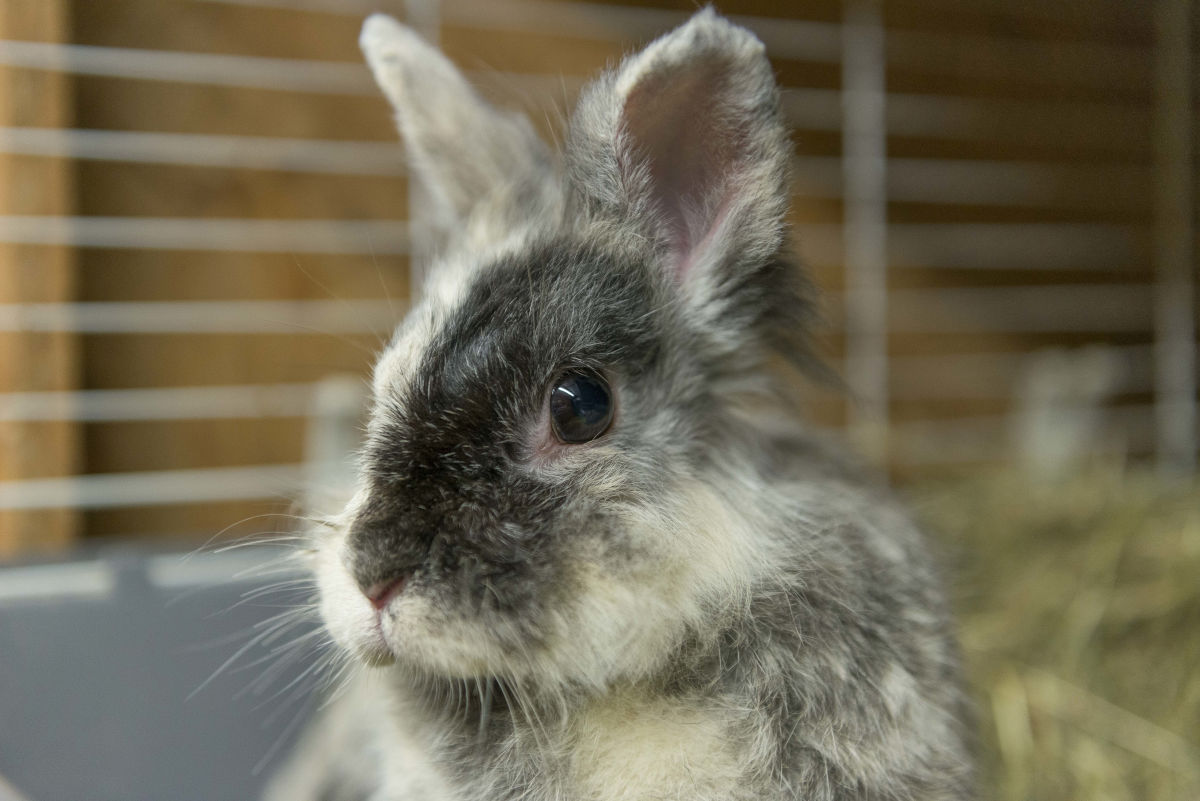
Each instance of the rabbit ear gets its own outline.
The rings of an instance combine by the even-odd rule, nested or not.
[[[414,31],[383,14],[374,14],[365,21],[359,43],[378,83],[394,107],[398,126],[406,145],[411,169],[426,190],[428,208],[413,209],[423,223],[431,224],[443,239],[449,234],[501,239],[553,203],[557,190],[551,154],[523,115],[496,109],[481,98],[452,63]],[[460,242],[468,247],[480,243]]]
[[[740,282],[738,266],[769,260],[782,246],[791,148],[780,113],[776,85],[763,45],[749,32],[704,9],[685,24],[624,61],[618,70],[592,85],[579,102],[568,140],[567,169],[574,202],[598,216],[615,216],[626,225],[652,220],[650,235],[666,247],[668,265],[682,285],[701,285],[714,292]]]

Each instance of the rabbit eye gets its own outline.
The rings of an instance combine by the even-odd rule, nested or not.
[[[552,427],[559,440],[569,444],[585,443],[601,436],[610,426],[614,411],[611,391],[606,381],[598,375],[587,373],[566,373],[556,381],[550,396],[549,409]]]

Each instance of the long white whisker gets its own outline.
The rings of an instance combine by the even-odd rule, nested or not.
[[[268,642],[271,638],[276,637],[281,630],[285,631],[289,625],[295,625],[298,621],[285,619],[281,621],[277,620],[273,626],[269,626],[256,634],[218,667],[215,671],[187,696],[185,700],[189,701],[210,684],[227,669],[246,653],[256,646]]]

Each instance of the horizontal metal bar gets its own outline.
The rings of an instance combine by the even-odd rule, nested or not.
[[[914,356],[893,356],[889,361],[890,394],[895,399],[907,401],[964,399],[979,400],[1012,399],[1016,383],[1034,354],[1028,351],[998,351]],[[1089,346],[1100,349],[1114,359],[1118,372],[1112,388],[1113,393],[1147,392],[1153,388],[1152,348],[1148,346]]]
[[[975,332],[1042,333],[1065,332],[1149,332],[1152,320],[1150,287],[1142,285],[1061,285],[912,289],[897,289],[889,292],[889,330],[899,333],[960,333]]]
[[[387,176],[403,176],[406,172],[402,147],[397,143],[319,140],[270,137],[73,129],[0,127],[0,153],[78,159],[225,168],[244,168],[295,172]]]
[[[685,21],[690,13],[661,9],[581,2],[566,4],[541,2],[537,0],[507,0],[503,2],[488,0],[442,0],[438,8],[445,24],[467,28],[521,33],[528,32],[616,42],[650,39]],[[840,25],[824,22],[744,15],[729,15],[731,20],[751,30],[763,41],[771,55],[779,58],[836,63],[840,57]]]
[[[894,334],[1036,333],[1149,333],[1151,329],[1151,287],[1143,284],[1048,284],[1044,285],[949,287],[894,289],[889,291],[888,328]],[[829,330],[837,331],[845,325],[841,311],[843,304],[843,290],[828,290],[821,295],[823,315]]]
[[[209,586],[233,583],[247,583],[262,584],[267,574],[272,582],[307,578],[309,574],[294,558],[298,553],[293,549],[265,542],[254,545],[237,545],[235,550],[222,551],[219,543],[209,549],[173,554],[158,554],[147,557],[144,561],[146,577],[152,585],[164,589],[178,589],[197,586]]]
[[[1085,40],[1063,37],[1052,40],[993,34],[894,29],[887,31],[887,59],[890,66],[959,75],[996,74],[996,63],[1019,65],[1025,70],[1020,74],[1024,80],[1054,84],[1063,83],[1099,87],[1136,87],[1139,68],[1145,69],[1150,48],[1144,45],[1115,44],[1109,41]],[[1044,67],[1044,74],[1039,74],[1039,67]]]
[[[900,438],[936,443],[949,439],[968,440],[985,440],[992,437],[1007,435],[1013,416],[1009,414],[977,415],[951,418],[896,421],[892,422],[892,429]],[[1148,434],[1153,420],[1153,407],[1147,403],[1117,406],[1105,406],[1100,409],[1103,417],[1113,424],[1137,430],[1143,434]]]
[[[890,158],[888,162],[888,196],[890,201],[941,204],[1002,205],[1069,205],[1073,207],[1144,210],[1151,184],[1150,168],[1140,165],[989,161],[964,159]]]
[[[971,9],[972,14],[982,12],[987,14],[979,18],[995,24],[995,19],[1049,22],[1086,27],[1093,30],[1102,30],[1107,27],[1127,35],[1137,31],[1149,35],[1152,29],[1150,20],[1144,18],[1146,14],[1131,14],[1121,15],[1120,11],[1135,11],[1138,7],[1129,5],[1128,0],[1090,0],[1086,3],[1047,3],[1024,0],[972,0]],[[925,0],[921,8],[926,12],[949,9],[956,13],[964,9],[960,0]]]
[[[352,301],[191,301],[31,304],[0,304],[0,331],[68,331],[97,334],[110,333],[315,333],[320,334],[351,333],[374,334],[382,339],[398,321],[400,312],[385,300]],[[889,295],[889,328],[895,332],[1011,332],[1148,331],[1151,323],[1150,287],[1141,285],[1105,284],[1053,285],[910,289],[892,290]],[[841,293],[829,292],[831,303]]]
[[[892,423],[890,428],[891,460],[896,464],[911,467],[929,467],[1010,460],[1015,457],[1013,438],[1013,417],[1009,415],[980,415],[950,419],[900,421]],[[1140,404],[1127,406],[1105,407],[1101,410],[1103,423],[1124,435],[1121,439],[1108,443],[1102,442],[1094,443],[1096,452],[1118,450],[1113,456],[1124,456],[1128,451],[1142,452],[1152,443],[1153,427],[1153,411],[1151,405]]]
[[[931,224],[892,224],[888,226],[889,260],[894,267],[911,266],[947,268],[1053,270],[1136,269],[1139,265],[1140,246],[1145,244],[1148,229],[1135,226],[1082,223],[1030,223],[1008,224],[978,223],[935,223]]]
[[[1104,131],[1105,140],[1129,136],[1128,132],[1145,126],[1146,108],[1125,101],[1039,101],[902,93],[888,93],[886,97],[885,114],[887,135],[950,141],[996,141],[1018,136],[1048,143],[1055,141],[1071,142],[1080,137],[1097,136],[1096,131]],[[784,87],[781,92],[782,110],[789,124],[800,129],[833,132],[840,131],[841,92],[831,89]]]
[[[385,339],[399,320],[400,311],[388,300],[289,300],[285,301],[181,301],[0,304],[0,331],[65,331],[94,334],[129,333],[228,333],[251,334],[307,333],[326,334],[373,334]]]
[[[0,569],[0,604],[19,602],[51,600],[98,600],[111,596],[116,586],[117,577],[114,565],[104,560],[91,560],[58,564],[26,565]]]
[[[93,76],[343,96],[380,97],[379,90],[362,63],[303,59],[285,59],[257,56],[100,46],[0,39],[0,66],[7,66]],[[467,76],[491,91],[514,92],[526,95],[562,92],[564,88],[577,89],[582,82],[580,77],[492,71],[466,71]]]
[[[1,40],[0,65],[71,72],[70,73],[302,92],[376,97],[378,93],[362,65],[355,63],[163,51]],[[1107,131],[1133,130],[1145,120],[1145,108],[1128,102],[1053,102],[892,93],[887,96],[886,113],[888,134],[954,140],[996,138],[997,122],[1003,120],[1011,127],[1018,121],[1030,122],[1019,130],[1053,132],[1078,130],[1081,120],[1102,120]],[[803,129],[839,131],[841,93],[832,89],[787,88],[782,92],[783,109],[790,123]],[[557,76],[484,73],[476,76],[481,83],[521,90],[527,96],[553,88],[556,98],[563,85]]]
[[[378,91],[365,66],[354,62],[330,62],[300,59],[285,59],[219,54],[8,40],[0,40],[0,65],[33,69],[68,72],[74,74],[299,92],[320,94],[376,96]]]
[[[1145,107],[1127,102],[1093,101],[1063,101],[1015,100],[901,93],[887,95],[886,117],[888,134],[892,136],[920,137],[938,140],[980,140],[991,141],[1012,137],[1016,134],[1039,137],[1047,141],[1059,140],[1069,142],[1082,131],[1089,135],[1095,131],[1117,132],[1126,136],[1145,124]]]
[[[318,413],[314,404],[319,382],[89,390],[54,392],[0,392],[0,422],[72,420],[82,422],[97,422],[276,417],[308,417]],[[1007,351],[894,357],[890,361],[891,392],[896,399],[911,400],[960,398],[999,399],[1012,397],[1013,383],[1031,354],[1023,351]],[[1125,393],[1149,391],[1152,387],[1152,348],[1148,346],[1103,346],[1122,367],[1113,391]]]
[[[1114,76],[1130,75],[1144,59],[1147,48],[1094,41],[1053,41],[1007,36],[888,29],[886,55],[887,65],[962,74],[981,62],[988,71],[998,58],[1021,64],[1046,63],[1056,66],[1042,77],[1048,82],[1068,81],[1103,87]],[[650,39],[685,21],[691,12],[584,2],[556,3],[538,0],[441,0],[438,11],[446,24],[475,29],[529,32],[622,42]],[[841,24],[783,17],[730,14],[728,19],[752,31],[765,45],[772,58],[837,63],[841,62]],[[359,15],[380,9],[378,0],[307,0],[327,11]],[[275,6],[281,0],[202,0],[212,2]],[[989,58],[972,63],[972,54],[986,52]],[[967,57],[947,57],[961,53]]]
[[[407,254],[409,242],[407,224],[398,221],[286,220],[262,220],[213,218],[0,216],[0,241],[19,244],[106,248],[287,253],[313,253],[383,255]]]
[[[297,553],[291,549],[265,543],[222,552],[218,549],[143,556],[136,552],[114,548],[111,557],[42,564],[0,565],[0,605],[47,601],[52,602],[81,600],[96,601],[112,597],[121,581],[133,575],[161,589],[177,589],[238,583],[263,584],[265,575],[270,575],[270,581],[302,580],[306,575],[299,563],[287,561]]]
[[[1116,209],[1145,212],[1151,186],[1150,168],[1140,165],[1096,163],[1008,161],[893,157],[887,160],[887,198],[892,202],[1034,207],[1045,206],[1091,209]],[[797,156],[792,160],[797,197],[841,197],[841,159],[837,157]]]
[[[1000,270],[1008,269],[1082,271],[1108,270],[1135,271],[1141,266],[1141,247],[1148,233],[1145,227],[1101,224],[1055,223],[893,223],[888,226],[889,264],[894,267]],[[794,227],[800,254],[807,262],[824,265],[840,265],[843,248],[841,226],[834,224],[802,224]]]
[[[314,383],[282,383],[238,385],[170,387],[135,389],[104,389],[52,392],[18,392],[0,393],[0,422],[69,420],[88,422],[281,417],[305,417],[314,413],[314,395],[319,385]]]
[[[562,3],[528,0],[441,0],[438,13],[445,24],[470,29],[543,34],[621,43],[652,38],[683,22],[691,15],[686,11],[585,2]],[[887,63],[899,67],[912,66],[958,73],[964,69],[960,59],[938,57],[948,44],[957,46],[967,53],[1000,51],[1001,57],[1020,63],[1052,62],[1060,68],[1044,76],[1049,81],[1061,81],[1064,77],[1096,85],[1137,65],[1146,48],[1100,42],[1043,40],[973,34],[888,30]],[[728,15],[732,21],[753,31],[765,44],[770,55],[777,58],[834,63],[840,61],[841,26],[836,23],[751,15]],[[200,0],[217,4],[298,9],[357,17],[385,9],[404,17],[404,3],[394,0]]]
[[[599,41],[623,42],[654,37],[686,20],[689,13],[665,9],[582,2],[565,4],[532,0],[483,1],[441,0],[438,11],[444,24],[471,29],[554,35]],[[817,61],[836,61],[839,56],[839,26],[835,24],[782,18],[733,15],[731,19],[755,32],[776,57]],[[358,17],[383,9],[404,17],[404,3],[385,0],[201,0],[218,4],[296,9]]]
[[[75,129],[0,127],[0,153],[93,160],[350,175],[402,176],[406,172],[402,148],[398,143],[299,139],[293,138]],[[1145,205],[1150,176],[1148,168],[1135,165],[1088,165],[962,160],[890,158],[888,196],[893,201],[990,205],[1034,205],[1068,201],[1073,205],[1140,208]],[[841,197],[840,158],[800,156],[794,159],[799,195]]]
[[[82,475],[72,477],[10,481],[0,481],[0,509],[75,508],[100,508],[167,505],[224,501],[292,498],[306,476],[304,466],[288,464],[255,466]]]
[[[396,221],[277,220],[121,217],[0,216],[0,242],[82,247],[291,253],[406,254],[408,249],[407,225]],[[998,269],[1107,269],[1136,267],[1141,228],[1098,224],[981,224],[894,224],[889,227],[890,261],[899,266]],[[802,253],[816,264],[841,263],[841,227],[830,223],[796,226]]]

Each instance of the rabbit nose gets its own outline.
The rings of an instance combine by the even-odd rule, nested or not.
[[[378,609],[383,608],[390,599],[401,592],[411,576],[424,561],[429,547],[421,537],[415,536],[390,520],[358,519],[351,527],[345,557],[346,565],[363,595]]]
[[[384,561],[373,559],[363,559],[360,553],[348,566],[359,590],[376,609],[382,609],[395,597],[401,594],[410,582],[419,564],[412,562],[403,562],[392,559]]]
[[[360,552],[354,555],[348,566],[358,588],[376,609],[382,609],[393,598],[403,592],[420,564],[418,560],[400,559],[390,555],[380,559],[378,555],[369,556]]]
[[[396,577],[376,582],[368,586],[360,588],[376,610],[382,610],[392,599],[403,592],[411,574],[406,573]]]

